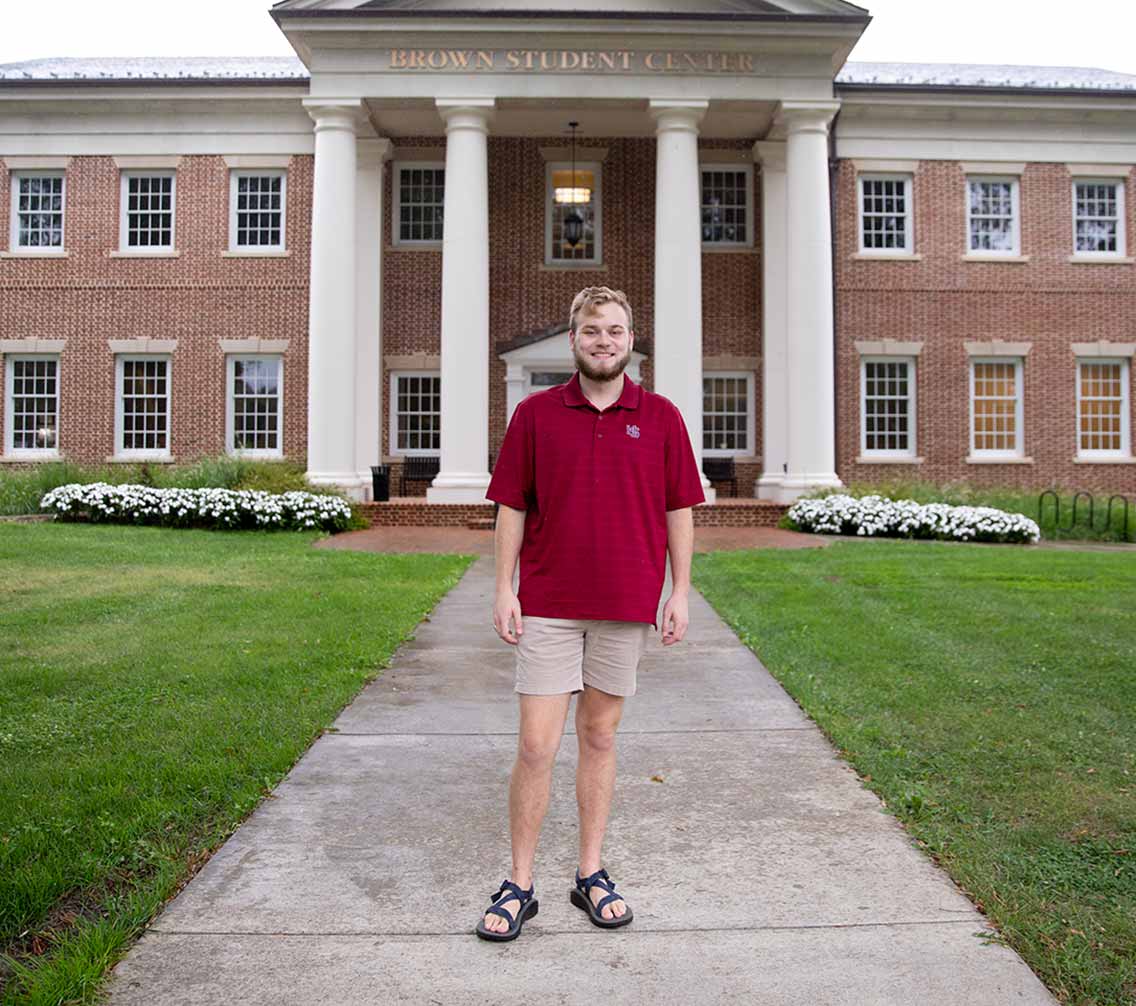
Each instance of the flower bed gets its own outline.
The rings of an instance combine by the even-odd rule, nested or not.
[[[42,497],[40,508],[54,513],[57,518],[103,522],[217,529],[270,529],[301,530],[317,528],[331,531],[344,529],[351,517],[350,504],[340,497],[295,491],[276,494],[253,490],[157,488],[143,485],[113,485],[97,482],[88,484],[71,483],[52,489]]]
[[[989,507],[953,506],[941,503],[920,504],[911,500],[893,500],[874,495],[858,498],[836,493],[824,498],[799,500],[790,507],[786,517],[802,532],[982,542],[1035,543],[1040,539],[1040,529],[1034,521],[1024,516]]]

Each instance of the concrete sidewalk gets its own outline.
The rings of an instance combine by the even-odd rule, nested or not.
[[[620,776],[605,851],[606,865],[636,911],[633,925],[615,932],[598,931],[567,901],[576,862],[575,737],[564,738],[535,872],[540,912],[513,944],[477,941],[471,930],[509,866],[505,789],[515,746],[512,652],[491,629],[492,559],[482,556],[394,658],[391,668],[360,695],[263,804],[161,915],[120,965],[110,986],[112,1006],[227,1004],[322,1004],[709,1003],[982,1006],[1056,1003],[1039,981],[1010,949],[982,941],[985,921],[942,871],[923,856],[792,700],[696,592],[687,642],[664,651],[655,634],[640,668],[640,693],[629,702],[620,737]]]

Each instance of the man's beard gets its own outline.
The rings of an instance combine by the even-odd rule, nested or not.
[[[590,357],[580,351],[578,347],[573,347],[573,353],[575,362],[580,373],[591,380],[599,382],[612,381],[621,375],[631,359],[631,350],[630,347],[624,355],[605,362],[606,369],[601,369],[594,365]]]

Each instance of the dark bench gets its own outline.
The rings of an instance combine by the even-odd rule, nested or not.
[[[737,480],[734,458],[703,458],[703,471],[707,479],[712,483],[728,483],[731,487],[731,496],[737,497]]]
[[[400,480],[400,496],[406,496],[406,486],[408,482],[431,482],[440,471],[440,456],[406,456],[404,460]]]

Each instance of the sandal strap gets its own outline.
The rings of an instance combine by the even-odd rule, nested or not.
[[[606,869],[602,868],[585,878],[581,878],[577,872],[576,886],[585,894],[589,894],[592,886],[600,886],[604,891],[614,892],[615,886],[615,882],[611,881]]]
[[[595,906],[596,912],[601,912],[604,907],[616,901],[623,900],[621,895],[612,892],[600,900]]]
[[[506,879],[502,882],[500,887],[496,893],[491,897],[491,902],[495,903],[499,901],[507,901],[515,899],[519,901],[522,907],[531,899],[534,893],[534,887],[530,887],[527,891],[522,890],[518,885]],[[503,898],[502,895],[509,895]]]
[[[486,914],[495,914],[505,919],[509,925],[510,929],[515,925],[515,918],[512,913],[502,907],[494,905],[487,909]]]

